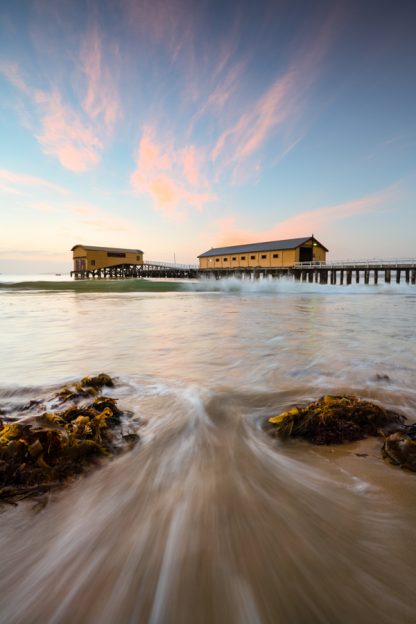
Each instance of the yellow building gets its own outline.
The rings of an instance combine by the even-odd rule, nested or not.
[[[217,248],[213,248],[198,256],[200,270],[211,270],[259,268],[291,268],[298,262],[325,262],[328,249],[316,240],[313,235],[309,237],[257,243],[242,245]]]
[[[98,269],[121,265],[125,264],[130,265],[143,265],[143,251],[138,249],[131,249],[104,247],[81,245],[76,245],[70,250],[73,252],[74,268],[74,272],[91,271]]]

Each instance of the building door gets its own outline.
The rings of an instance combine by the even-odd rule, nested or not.
[[[85,271],[86,269],[86,260],[84,259],[75,259],[74,264],[75,265],[74,270],[77,271]]]
[[[299,261],[302,262],[311,262],[313,259],[313,251],[312,247],[300,247],[299,254]]]

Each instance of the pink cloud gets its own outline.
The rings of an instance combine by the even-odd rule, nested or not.
[[[84,77],[86,82],[85,89],[85,95],[83,99],[82,106],[88,117],[94,120],[101,117],[108,131],[112,129],[120,113],[120,101],[114,78],[116,72],[114,58],[110,64],[109,59],[103,59],[103,48],[98,28],[94,27],[89,30],[81,49],[80,62],[81,73]],[[117,56],[116,50],[113,50],[112,57]]]
[[[285,124],[293,123],[300,113],[301,101],[305,87],[302,74],[298,69],[291,69],[277,79],[269,88],[254,104],[251,108],[242,114],[235,125],[223,131],[219,137],[212,152],[212,159],[217,160],[222,154],[229,163],[241,162],[254,154]]]
[[[31,91],[23,79],[21,75],[20,70],[17,64],[15,63],[4,61],[0,61],[0,74],[4,76],[14,87],[26,95],[30,95]]]
[[[217,231],[215,235],[215,246],[228,245],[294,238],[311,235],[313,233],[319,238],[318,232],[326,230],[333,222],[346,220],[364,214],[379,210],[384,205],[396,198],[400,189],[399,185],[394,185],[381,191],[353,200],[329,206],[325,206],[298,214],[277,223],[267,230],[252,230],[241,228],[237,226],[238,221],[237,217],[229,216],[216,221]],[[214,236],[210,233],[211,241]]]
[[[324,228],[332,222],[350,219],[350,218],[375,211],[394,198],[398,191],[398,187],[395,185],[379,192],[368,195],[361,198],[329,206],[325,206],[314,210],[304,212],[289,218],[281,222],[271,229],[274,232],[279,233],[279,237],[283,238],[300,236],[314,232]]]
[[[32,118],[36,119],[35,123],[41,127],[34,134],[44,152],[57,158],[63,167],[77,173],[83,172],[97,165],[101,157],[105,141],[109,137],[120,114],[120,104],[114,77],[117,73],[118,52],[116,48],[109,46],[106,50],[108,58],[104,58],[102,42],[98,29],[93,25],[89,30],[81,46],[80,61],[76,68],[74,81],[80,93],[80,108],[78,109],[64,101],[61,90],[56,86],[49,91],[37,89],[24,78],[17,63],[4,62],[0,64],[0,73],[26,98]]]
[[[9,192],[20,193],[19,187],[43,187],[54,191],[60,193],[66,194],[68,190],[47,180],[41,178],[4,169],[0,169],[0,181],[4,184],[4,188],[9,190]]]
[[[41,130],[36,136],[45,153],[57,157],[62,166],[74,172],[82,172],[94,166],[98,163],[103,146],[102,142],[94,128],[90,124],[83,122],[79,114],[71,107],[63,103],[61,93],[56,88],[49,92],[37,90],[28,85],[19,73],[17,66],[3,66],[1,69],[8,80],[34,104],[40,120]]]
[[[305,114],[312,88],[316,83],[322,71],[324,60],[330,48],[339,18],[335,10],[321,26],[319,32],[299,46],[297,54],[284,72],[275,78],[274,82],[241,113],[236,122],[227,127],[219,134],[211,153],[212,160],[217,162],[222,169],[232,167],[234,171],[234,179],[238,178],[236,173],[242,164],[257,154],[269,140],[279,138],[281,143],[278,148],[277,162],[293,149],[305,134],[308,122],[305,121]]]
[[[98,163],[103,146],[102,142],[92,128],[83,123],[78,115],[69,107],[63,104],[60,93],[56,90],[49,94],[37,90],[35,100],[41,112],[41,120],[42,128],[37,138],[45,153],[57,157],[62,166],[76,173],[85,171]]]
[[[240,80],[243,73],[244,66],[244,62],[239,62],[226,71],[223,75],[216,76],[216,81],[213,87],[209,92],[204,101],[199,104],[197,112],[193,115],[188,133],[191,133],[196,123],[202,118],[208,114],[218,116],[237,91],[240,84]],[[221,63],[221,72],[223,69],[222,64],[227,63],[224,58]],[[220,70],[219,67],[214,73],[215,76]]]
[[[201,166],[200,157],[196,148],[193,144],[185,147],[182,153],[184,174],[189,184],[193,186],[197,186],[200,182],[201,178],[201,174],[200,170]]]
[[[215,200],[215,195],[205,189],[205,183],[201,171],[203,164],[202,155],[194,145],[189,145],[177,150],[170,144],[159,144],[154,137],[155,133],[151,127],[145,127],[138,149],[137,166],[131,177],[132,186],[137,192],[149,194],[156,208],[165,214],[177,219],[184,219],[185,210],[189,207],[201,211],[206,204]],[[204,192],[200,191],[201,184],[204,188]]]

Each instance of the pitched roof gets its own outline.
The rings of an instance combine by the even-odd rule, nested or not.
[[[199,255],[198,258],[236,253],[263,251],[272,251],[279,250],[294,249],[299,247],[312,239],[320,245],[325,251],[329,251],[312,236],[308,236],[309,237],[282,240],[276,241],[262,242],[243,245],[232,246],[216,248],[213,248]]]
[[[110,247],[92,246],[87,245],[77,244],[70,250],[72,251],[78,247],[82,247],[82,248],[87,250],[106,251],[120,253],[143,253],[143,251],[139,249],[114,248]]]

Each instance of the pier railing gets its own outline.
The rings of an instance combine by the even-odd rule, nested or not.
[[[145,264],[149,266],[164,267],[172,269],[187,270],[198,270],[199,266],[196,264],[182,264],[173,262],[169,262],[156,260],[145,260]]]
[[[388,268],[392,269],[399,268],[416,268],[416,259],[412,258],[404,258],[402,259],[389,259],[345,260],[329,262],[312,261],[306,262],[298,262],[294,264],[294,268],[300,269],[313,268],[319,269],[319,268],[331,270],[332,269],[353,269],[357,268],[366,269],[379,269]]]

